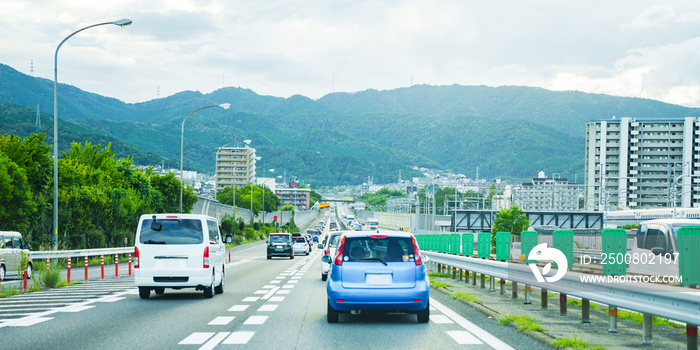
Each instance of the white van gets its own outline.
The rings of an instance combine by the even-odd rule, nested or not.
[[[629,264],[629,272],[657,275],[679,275],[679,270],[677,256],[679,253],[679,248],[677,242],[677,233],[680,228],[686,226],[700,226],[700,220],[696,219],[656,219],[642,222],[639,227],[636,234],[635,241],[629,252],[630,257],[635,258],[633,263]]]
[[[140,217],[135,239],[135,283],[139,290],[140,297],[144,299],[148,298],[152,289],[157,294],[163,294],[165,288],[179,289],[184,288],[193,288],[204,291],[205,298],[211,298],[215,292],[219,294],[223,293],[225,278],[225,246],[222,240],[217,218],[196,214],[147,214]]]
[[[371,218],[373,219],[368,219],[368,225],[370,230],[376,230],[379,228],[379,224],[377,219],[375,219]]]
[[[10,276],[22,278],[22,274],[19,270],[22,251],[26,254],[28,260],[27,273],[29,279],[32,275],[32,266],[29,249],[29,245],[24,242],[20,233],[13,231],[0,231],[0,281],[5,280],[6,277]]]

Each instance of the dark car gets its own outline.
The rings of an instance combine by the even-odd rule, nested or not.
[[[271,233],[267,242],[267,259],[270,259],[274,256],[278,256],[289,257],[290,259],[294,259],[294,255],[292,239],[292,235],[288,233]]]

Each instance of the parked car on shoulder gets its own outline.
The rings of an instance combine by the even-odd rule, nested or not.
[[[267,245],[267,259],[271,259],[272,257],[277,256],[289,257],[290,259],[294,259],[293,243],[292,239],[292,235],[289,233],[270,233],[268,240],[266,241]]]
[[[331,265],[327,286],[327,322],[332,323],[339,322],[339,313],[358,313],[366,310],[379,311],[416,313],[418,322],[426,324],[429,320],[429,281],[426,269],[415,237],[409,233],[390,231],[373,232],[364,231],[362,232],[344,232],[340,238],[336,256],[324,255],[321,260]]]
[[[20,232],[13,231],[0,231],[0,281],[4,280],[8,277],[12,277],[23,278],[23,271],[19,271],[23,252],[26,256],[27,262],[27,277],[30,278],[32,277],[33,268],[30,255],[29,244],[25,243]]]
[[[140,217],[135,238],[135,250],[134,281],[139,290],[139,296],[143,299],[149,298],[150,291],[154,290],[156,294],[163,294],[165,288],[179,289],[184,288],[192,288],[203,291],[206,298],[211,298],[215,294],[223,294],[225,279],[225,249],[217,219],[213,217],[197,214],[147,214]]]

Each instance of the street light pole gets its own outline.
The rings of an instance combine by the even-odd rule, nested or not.
[[[230,103],[223,103],[225,104],[212,105],[200,108],[194,111],[189,114],[183,119],[181,131],[181,148],[180,171],[180,193],[179,210],[181,214],[183,211],[183,206],[182,202],[184,182],[183,181],[183,169],[184,147],[184,125],[187,118],[196,112],[205,109],[215,107],[220,107],[226,109],[230,107]]]
[[[54,155],[54,199],[53,203],[54,231],[54,250],[58,250],[58,130],[58,109],[57,105],[58,101],[57,96],[57,59],[59,50],[64,43],[70,38],[76,34],[87,29],[104,25],[113,24],[122,27],[126,27],[131,25],[132,21],[128,19],[122,19],[117,21],[100,23],[88,26],[80,29],[72,33],[60,42],[60,43],[56,49],[54,59],[54,141],[53,151]]]

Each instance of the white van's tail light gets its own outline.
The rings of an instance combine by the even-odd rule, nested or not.
[[[134,262],[134,269],[139,268],[140,264],[139,263],[139,251],[138,247],[135,247]]]
[[[414,252],[415,264],[418,265],[422,265],[422,259],[420,254],[420,250],[416,240],[414,236],[411,236]]]
[[[340,241],[336,256],[334,262],[335,265],[342,266],[343,255],[344,249],[345,240],[345,236],[343,236]]]
[[[205,247],[203,255],[203,268],[209,268],[209,262],[210,264],[209,255],[209,247]]]

